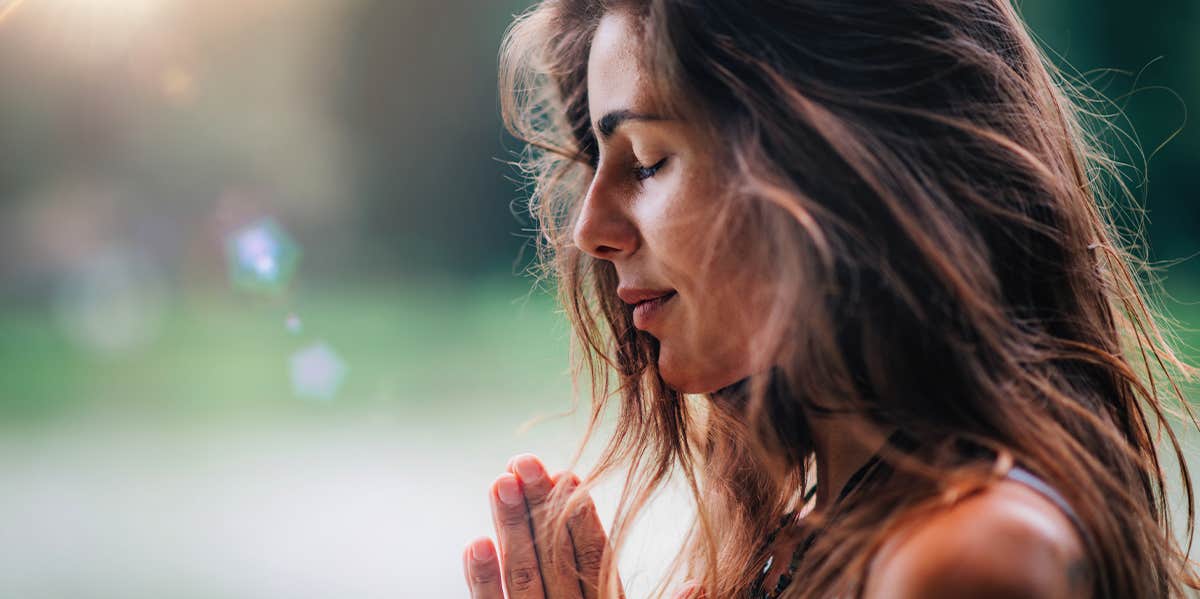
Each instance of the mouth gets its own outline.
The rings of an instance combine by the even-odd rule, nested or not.
[[[641,301],[635,304],[633,310],[633,316],[634,326],[639,329],[646,329],[662,317],[664,311],[668,306],[673,298],[678,294],[674,291],[671,291],[661,296]]]

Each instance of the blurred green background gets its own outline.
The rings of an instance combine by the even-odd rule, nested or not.
[[[458,554],[471,536],[491,533],[486,487],[514,452],[535,451],[554,469],[566,466],[584,415],[520,429],[530,417],[564,411],[571,406],[566,327],[549,296],[522,274],[533,253],[516,172],[505,164],[520,147],[502,131],[496,94],[496,55],[505,26],[529,1],[245,0],[236,3],[175,0],[0,0],[0,532],[0,597],[465,597]],[[1177,261],[1200,251],[1200,131],[1185,115],[1200,102],[1200,1],[1026,0],[1019,6],[1040,38],[1125,110],[1119,125],[1136,136],[1146,156],[1116,146],[1133,186],[1148,211],[1146,227],[1152,260]],[[299,247],[297,269],[271,292],[251,292],[233,285],[226,243],[265,216],[275,220]],[[686,520],[681,496],[666,493],[621,565],[632,598],[648,591]],[[1192,258],[1166,270],[1167,306],[1184,326],[1200,324],[1200,265]],[[597,492],[607,522],[617,488]],[[1180,329],[1185,341],[1197,345],[1196,332]]]

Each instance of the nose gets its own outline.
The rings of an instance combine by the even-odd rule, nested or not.
[[[627,211],[626,203],[618,186],[611,185],[598,175],[592,182],[585,197],[573,230],[573,240],[576,246],[593,257],[610,260],[633,253],[636,249],[638,242],[638,230],[633,218]]]

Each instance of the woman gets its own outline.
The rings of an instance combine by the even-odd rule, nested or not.
[[[551,476],[535,456],[517,456],[490,489],[499,549],[487,537],[470,542],[462,558],[473,598],[587,598],[622,596],[614,558],[639,510],[655,489],[680,474],[697,500],[695,525],[658,593],[711,597],[1175,597],[1198,585],[1192,562],[1172,536],[1157,434],[1166,432],[1186,496],[1188,537],[1193,523],[1191,483],[1169,420],[1175,379],[1197,373],[1174,353],[1139,278],[1146,266],[1121,241],[1105,191],[1122,180],[1069,101],[1072,83],[1044,59],[1008,0],[845,1],[545,0],[518,18],[501,49],[505,123],[529,145],[522,164],[535,183],[530,206],[540,225],[540,249],[575,332],[577,374],[590,376],[593,399],[589,436],[610,403],[618,403],[616,427],[597,466],[583,481],[566,472]],[[620,467],[629,470],[608,539],[587,494],[598,479]]]

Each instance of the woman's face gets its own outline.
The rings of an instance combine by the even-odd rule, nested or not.
[[[612,11],[602,18],[594,38],[588,62],[588,92],[591,123],[600,149],[598,165],[573,232],[576,245],[591,256],[612,262],[619,278],[618,294],[628,305],[649,296],[667,295],[664,299],[634,308],[634,325],[655,337],[660,343],[658,367],[668,385],[684,393],[710,393],[753,373],[748,359],[753,317],[765,314],[756,298],[764,296],[746,288],[735,289],[730,280],[740,267],[738,255],[712,255],[707,271],[701,267],[713,245],[711,225],[719,205],[720,186],[713,154],[684,121],[636,117],[654,114],[653,100],[648,96],[651,73],[642,71],[635,57],[636,38],[629,15]]]

